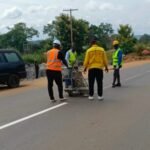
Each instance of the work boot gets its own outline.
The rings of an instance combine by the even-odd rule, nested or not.
[[[121,87],[121,83],[118,83],[114,86]]]
[[[54,103],[57,101],[54,99],[52,99],[51,102]]]
[[[115,88],[117,86],[114,84],[112,84],[112,88]]]
[[[60,102],[64,102],[67,101],[67,98],[63,97],[64,98],[60,98]]]

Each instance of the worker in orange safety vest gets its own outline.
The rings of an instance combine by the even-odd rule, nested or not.
[[[60,101],[65,101],[66,99],[65,97],[64,99],[63,92],[63,88],[62,73],[61,74],[62,68],[62,63],[66,66],[68,67],[68,65],[66,61],[64,56],[61,51],[61,44],[59,40],[54,40],[53,43],[53,48],[47,52],[47,57],[46,72],[48,83],[48,91],[50,98],[52,102],[56,102],[56,100],[53,93],[53,82],[54,80],[58,87],[58,89]]]

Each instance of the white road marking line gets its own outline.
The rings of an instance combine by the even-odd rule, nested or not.
[[[133,76],[126,79],[125,81],[131,80],[139,77],[145,74],[139,74],[134,76]]]
[[[145,74],[150,72],[150,70],[149,70],[145,72],[131,77],[127,78],[125,81],[131,80],[142,76],[145,75]]]
[[[113,85],[109,85],[105,87],[104,86],[104,90],[105,90],[111,87]]]
[[[69,103],[65,102],[57,105],[44,110],[33,114],[23,118],[19,119],[15,121],[13,121],[7,124],[0,126],[0,130],[2,130],[9,127],[22,122],[30,119],[43,114],[52,110],[56,109],[65,105]]]
[[[149,70],[144,73],[139,74],[134,76],[132,76],[124,80],[125,82],[131,80],[142,76],[145,75],[145,74],[150,72],[150,70]],[[105,90],[112,87],[112,85],[109,85],[103,88]]]

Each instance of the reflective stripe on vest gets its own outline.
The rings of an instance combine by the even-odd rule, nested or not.
[[[113,66],[117,66],[119,61],[118,58],[118,53],[122,50],[120,48],[116,50],[113,54]],[[121,65],[123,62],[122,60]]]
[[[47,68],[48,70],[61,71],[62,69],[62,64],[61,60],[58,59],[58,56],[59,50],[55,49],[50,49],[52,50],[48,51],[47,56]]]

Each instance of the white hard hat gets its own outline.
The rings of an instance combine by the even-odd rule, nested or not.
[[[53,42],[53,44],[61,45],[61,42],[57,39],[56,38]]]

